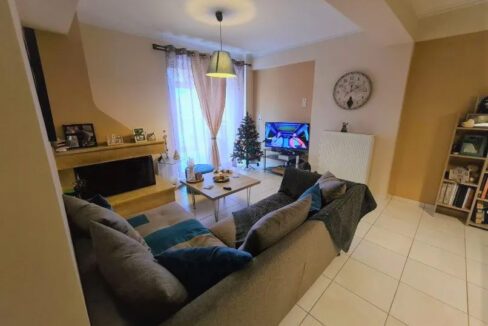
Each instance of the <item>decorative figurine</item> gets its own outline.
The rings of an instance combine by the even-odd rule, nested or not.
[[[347,133],[348,131],[347,127],[349,123],[347,122],[343,122],[342,125],[341,132]]]

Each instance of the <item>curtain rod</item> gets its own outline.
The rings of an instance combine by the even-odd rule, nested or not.
[[[154,50],[167,52],[171,51],[175,51],[177,53],[181,53],[181,54],[185,53],[189,55],[194,55],[198,54],[202,56],[209,56],[209,54],[205,53],[200,53],[196,51],[188,50],[185,48],[176,48],[172,45],[166,45],[152,44],[152,47]],[[232,59],[233,63],[239,65],[247,66],[251,67],[252,65],[243,61],[239,61],[234,59]]]

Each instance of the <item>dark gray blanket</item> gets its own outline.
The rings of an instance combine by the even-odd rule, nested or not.
[[[348,251],[352,241],[358,224],[362,217],[375,209],[377,205],[369,189],[366,185],[351,182],[347,182],[347,191],[345,195],[335,200],[323,208],[317,213],[309,218],[312,220],[319,220],[323,222],[327,228],[335,245],[338,250]]]

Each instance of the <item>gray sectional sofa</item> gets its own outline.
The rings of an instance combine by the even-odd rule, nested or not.
[[[319,276],[339,252],[324,221],[309,219],[274,245],[258,255],[243,269],[231,274],[190,302],[169,318],[159,324],[165,326],[192,325],[277,325]],[[142,325],[127,318],[113,297],[97,268],[96,258],[89,238],[73,235],[73,242],[87,307],[92,325]],[[162,223],[172,224],[193,217],[176,203],[171,203],[147,213],[161,219]],[[349,188],[341,199],[335,201],[334,211],[342,204],[349,205],[348,196],[357,190],[349,184]],[[314,184],[317,175],[308,180]],[[302,183],[300,189],[311,186]],[[297,194],[287,194],[292,199]],[[287,183],[286,174],[283,184]],[[130,274],[126,280],[130,283]],[[365,211],[359,214],[364,215]]]

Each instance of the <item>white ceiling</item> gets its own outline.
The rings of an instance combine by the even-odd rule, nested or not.
[[[17,9],[23,25],[34,28],[59,33],[67,33],[71,25],[78,4],[78,0],[16,0]]]
[[[79,0],[78,13],[80,21],[97,26],[166,41],[181,46],[193,46],[197,49],[213,49],[217,46],[219,31],[214,13],[219,8],[224,10],[223,33],[224,47],[238,55],[250,54],[256,56],[296,47],[360,31],[358,27],[323,0],[136,0]]]
[[[488,0],[411,0],[412,4],[417,16],[420,18],[436,15],[470,6],[472,6],[484,3],[488,3]]]

